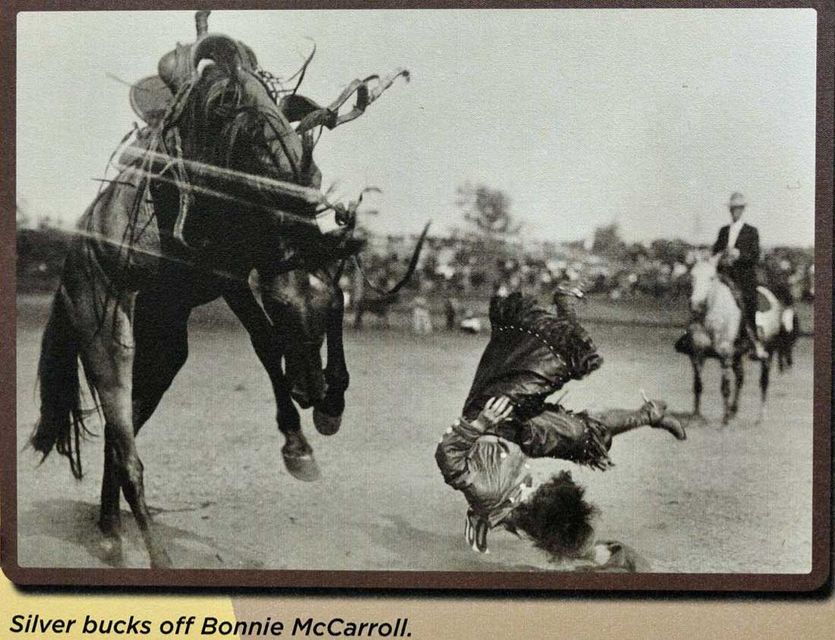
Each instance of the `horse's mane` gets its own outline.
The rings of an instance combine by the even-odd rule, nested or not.
[[[172,115],[172,119],[164,125],[164,129],[178,129],[183,140],[187,139],[192,153],[198,156],[199,161],[223,168],[232,168],[234,156],[242,136],[251,143],[253,150],[260,149],[272,162],[273,167],[278,171],[281,164],[272,152],[272,143],[279,142],[293,172],[293,176],[281,176],[298,184],[308,184],[312,167],[312,151],[315,143],[312,135],[301,135],[302,157],[297,159],[282,139],[287,133],[288,123],[281,115],[274,96],[260,74],[253,72],[253,76],[262,84],[270,97],[268,106],[260,106],[247,99],[246,90],[241,80],[234,74],[227,74],[217,65],[211,65],[204,70],[200,78],[195,79],[189,88],[182,111]]]

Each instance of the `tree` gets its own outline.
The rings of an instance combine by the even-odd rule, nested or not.
[[[689,252],[693,248],[688,243],[680,239],[657,239],[652,241],[650,248],[653,256],[657,259],[668,264],[673,264],[677,262],[684,263]]]
[[[468,183],[458,189],[458,197],[457,204],[463,211],[465,220],[472,224],[478,233],[489,238],[504,240],[512,236],[517,235],[521,228],[521,223],[517,223],[510,212],[510,199],[503,191],[482,185],[472,185]]]
[[[25,207],[20,204],[21,203],[16,203],[16,229],[29,228],[31,224],[31,219],[25,210]]]
[[[468,183],[457,189],[457,203],[471,229],[467,242],[461,246],[457,258],[459,263],[468,267],[470,284],[477,288],[500,277],[497,263],[502,263],[515,253],[508,241],[518,234],[521,227],[510,213],[510,199],[503,191],[483,185],[473,185]]]
[[[618,258],[623,255],[625,248],[625,244],[620,236],[618,223],[611,224],[597,227],[594,232],[591,251],[595,254],[611,258]]]

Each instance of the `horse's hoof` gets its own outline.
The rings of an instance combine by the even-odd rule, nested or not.
[[[153,569],[168,569],[172,568],[173,564],[166,550],[160,548],[155,550],[150,551],[150,567]]]
[[[300,455],[293,455],[282,453],[286,469],[293,477],[301,481],[308,482],[312,482],[321,478],[321,472],[311,452]]]
[[[100,558],[107,564],[113,566],[122,566],[124,563],[124,557],[121,537],[108,535],[100,540],[98,544],[98,550]]]
[[[696,425],[703,426],[707,424],[707,420],[703,415],[699,413],[695,413],[689,418],[688,422],[688,426],[692,425]]]
[[[315,428],[320,434],[328,436],[336,434],[339,430],[341,425],[341,416],[331,416],[315,408],[313,409],[313,420]]]

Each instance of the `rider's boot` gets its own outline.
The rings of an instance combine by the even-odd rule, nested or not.
[[[768,354],[759,338],[755,327],[752,327],[749,323],[745,323],[745,328],[748,338],[748,339],[753,346],[753,350],[750,357],[754,360],[763,361],[768,358]]]
[[[686,432],[678,420],[672,416],[666,415],[666,403],[659,400],[647,400],[639,410],[629,413],[625,416],[607,425],[611,435],[615,435],[626,432],[639,427],[648,426],[665,430],[672,434],[678,440],[686,440]]]
[[[662,429],[670,433],[678,440],[684,440],[687,438],[685,430],[683,426],[675,417],[666,414],[666,402],[659,400],[647,400],[637,413],[637,419],[641,420],[643,424],[648,424],[653,428]]]

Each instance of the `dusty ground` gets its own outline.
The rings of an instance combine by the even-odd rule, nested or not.
[[[445,486],[432,458],[439,435],[457,415],[487,337],[440,333],[420,338],[399,330],[347,331],[346,348],[352,380],[342,432],[328,438],[316,434],[307,415],[303,421],[323,471],[323,479],[313,484],[295,481],[283,468],[270,386],[242,330],[228,322],[208,322],[205,311],[192,322],[189,361],[139,439],[149,501],[177,566],[333,569],[496,570],[547,566],[539,552],[505,532],[490,533],[491,555],[477,556],[462,540],[463,498]],[[618,438],[611,453],[617,467],[603,474],[576,468],[573,474],[588,487],[588,497],[600,507],[599,537],[627,541],[650,559],[653,570],[679,572],[807,572],[811,565],[812,340],[797,343],[795,370],[774,378],[768,411],[763,424],[757,424],[757,367],[750,362],[739,419],[722,429],[717,365],[709,367],[704,404],[708,425],[690,425],[689,440],[680,444],[666,433],[645,429]],[[86,479],[74,482],[64,460],[54,456],[39,467],[31,450],[19,453],[18,476],[20,563],[25,566],[103,566],[95,526],[102,458],[100,439],[85,443]],[[672,352],[675,329],[589,325],[607,363],[584,383],[572,383],[565,404],[572,408],[638,407],[640,390],[667,399],[675,410],[688,411],[691,405],[691,378],[687,359]],[[35,366],[46,309],[42,298],[22,297],[18,307],[18,442],[21,450],[36,419]],[[145,557],[132,521],[128,531],[127,566],[145,566]],[[538,460],[535,470],[543,474],[572,465]]]

